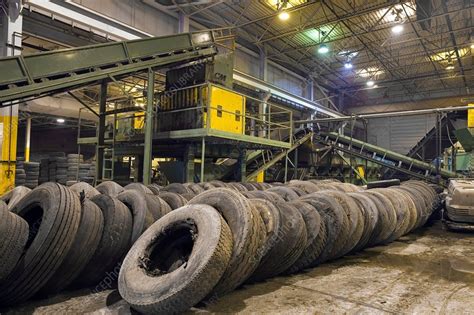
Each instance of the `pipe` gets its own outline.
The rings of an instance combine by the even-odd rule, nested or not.
[[[393,112],[379,113],[365,114],[346,116],[339,117],[321,118],[312,119],[295,121],[296,124],[314,123],[331,122],[348,121],[356,119],[382,118],[389,117],[407,116],[416,115],[422,115],[434,113],[440,113],[456,111],[464,111],[469,109],[469,106],[459,106],[455,107],[439,108],[432,109],[414,110]]]

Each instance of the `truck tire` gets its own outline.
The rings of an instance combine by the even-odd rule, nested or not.
[[[132,215],[132,221],[133,223],[131,241],[131,245],[135,242],[149,225],[151,223],[147,219],[148,212],[147,203],[144,195],[140,191],[131,189],[132,190],[126,190],[120,193],[116,198],[128,207]],[[155,195],[150,194],[151,197]]]
[[[7,205],[9,210],[10,210],[27,194],[31,191],[31,189],[27,187],[23,186],[18,186],[8,192],[0,197],[0,200],[4,201]]]
[[[112,181],[106,181],[101,183],[95,187],[101,194],[104,194],[112,197],[116,197],[118,194],[124,190],[124,188],[120,185]]]
[[[178,209],[178,208],[182,207],[188,203],[188,200],[182,196],[178,194],[171,192],[159,192],[159,197],[166,201],[172,210]]]
[[[210,206],[199,204],[193,204],[181,208],[166,215],[147,230],[133,246],[125,258],[119,274],[119,293],[131,306],[135,310],[143,314],[172,314],[181,313],[201,301],[214,287],[221,278],[227,267],[232,253],[232,237],[230,229],[218,212]]]
[[[72,245],[78,230],[81,212],[81,207],[79,199],[74,193],[64,186],[54,183],[46,183],[32,191],[19,201],[12,210],[26,221],[29,226],[29,238],[25,248],[25,252],[20,259],[14,271],[0,285],[0,305],[12,305],[26,300],[39,291],[55,273],[65,259]]]

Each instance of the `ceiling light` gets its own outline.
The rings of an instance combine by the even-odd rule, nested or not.
[[[290,16],[288,12],[284,11],[282,11],[278,16],[280,20],[284,21],[288,20]]]
[[[61,118],[59,118],[55,121],[57,121],[57,123],[61,123],[61,124],[65,122],[65,119]]]
[[[375,83],[374,81],[370,80],[366,82],[367,86],[370,87],[374,87]]]
[[[474,49],[474,44],[471,44],[470,48],[473,49]]]
[[[450,63],[446,66],[446,70],[454,70],[455,67],[454,66],[452,63]]]
[[[320,46],[318,50],[319,53],[324,54],[328,53],[329,51],[329,49],[327,45],[323,44],[321,45]]]
[[[402,24],[398,24],[392,27],[392,32],[396,34],[398,34],[402,32],[404,28]]]
[[[344,67],[347,69],[352,69],[353,67],[352,63],[348,62],[346,62],[345,64],[344,62]]]

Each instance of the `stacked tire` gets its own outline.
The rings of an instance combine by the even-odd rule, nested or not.
[[[38,180],[40,185],[49,181],[49,158],[44,158],[46,159],[41,159],[40,164],[40,169],[39,178]]]
[[[28,188],[32,189],[38,186],[39,182],[40,168],[40,163],[36,162],[24,162],[25,176],[25,182],[24,186],[28,187]]]
[[[24,163],[23,159],[19,158],[17,158],[15,174],[15,186],[22,186],[26,184],[26,173],[24,167]]]
[[[54,156],[50,158],[49,171],[50,177],[50,181],[53,181],[59,183],[63,185],[66,185],[67,179],[67,175],[68,167],[67,158],[64,156]]]
[[[83,155],[77,154],[68,154],[67,157],[67,181],[70,182],[77,182],[79,179],[78,174],[80,171],[80,166],[83,162]]]

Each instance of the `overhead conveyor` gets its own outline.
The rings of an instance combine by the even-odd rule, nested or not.
[[[14,101],[23,100],[63,92],[83,86],[99,83],[101,80],[122,77],[151,68],[164,67],[214,56],[217,52],[212,32],[198,32],[143,39],[86,46],[75,48],[51,51],[29,55],[0,58],[0,108],[9,105]]]
[[[314,136],[316,141],[324,145],[331,146],[334,150],[348,154],[356,157],[361,158],[408,175],[412,177],[429,181],[435,183],[439,183],[458,176],[456,173],[440,168],[433,165],[377,146],[346,136],[333,132],[322,132]]]

